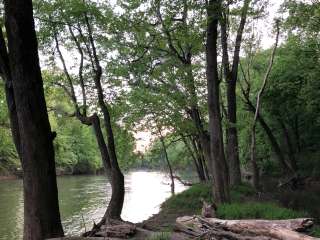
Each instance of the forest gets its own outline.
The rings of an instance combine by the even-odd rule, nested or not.
[[[155,240],[204,239],[319,239],[320,233],[320,2],[316,0],[176,0],[112,0],[108,1],[86,0],[5,0],[0,3],[0,223],[0,239],[22,239],[26,240],[57,239],[116,239],[126,238]],[[138,222],[125,218],[131,206],[128,202],[136,193],[148,203],[148,190],[140,191],[134,188],[136,182],[143,184],[155,180],[162,184],[157,191],[165,196],[158,199],[162,204],[156,212],[149,213]],[[71,225],[65,209],[75,207],[77,203],[65,197],[67,185],[73,183],[71,179],[78,179],[81,184],[78,191],[99,195],[99,215],[96,220],[82,207],[78,212],[69,214],[81,219]],[[13,186],[19,186],[14,194],[22,194],[19,219],[11,222],[17,230],[7,230],[6,214],[13,199],[19,201],[8,193]],[[85,206],[95,212],[98,207],[89,201]],[[94,180],[94,186],[86,189],[89,179]],[[68,230],[82,224],[78,232]],[[150,174],[138,181],[141,172]]]

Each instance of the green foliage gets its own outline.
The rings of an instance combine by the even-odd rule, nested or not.
[[[175,138],[174,134],[168,134],[165,139],[165,142],[167,150],[169,160],[174,170],[177,171],[183,170],[184,171],[190,170],[194,170],[194,168],[190,154],[184,143],[178,138],[180,137]],[[144,155],[142,166],[149,168],[167,169],[167,165],[164,154],[162,145],[159,139],[152,142],[150,147]]]
[[[202,203],[201,200],[202,198],[208,201],[212,201],[211,186],[202,184],[196,184],[187,190],[173,196],[166,200],[161,206],[162,209],[167,210],[188,211],[186,212],[193,211],[199,214],[202,207]]]
[[[0,80],[0,175],[3,174],[10,174],[10,172],[14,172],[19,166],[20,165],[18,157],[16,153],[15,147],[13,143],[12,138],[9,121],[8,118],[8,114],[7,107],[5,99],[4,88],[2,80]]]
[[[314,226],[311,230],[310,235],[314,237],[320,237],[320,226],[318,225]]]
[[[218,206],[218,217],[225,219],[248,219],[252,218],[271,219],[283,219],[304,217],[307,214],[289,209],[280,207],[275,203],[263,202],[254,202],[251,200],[246,200],[255,195],[255,191],[249,185],[241,185],[232,189],[231,194],[233,203],[229,204],[223,204]],[[191,187],[187,190],[169,198],[161,205],[161,209],[165,212],[175,211],[188,213],[199,214],[202,207],[202,198],[209,202],[215,201],[212,198],[211,189],[210,185],[198,184]]]
[[[284,208],[277,205],[273,203],[267,203],[245,202],[238,203],[224,204],[220,205],[217,213],[219,218],[228,219],[268,219],[272,220],[273,219],[287,219],[303,217],[305,216],[305,214],[289,209]]]
[[[14,172],[20,165],[20,163],[16,152],[15,147],[12,141],[11,133],[10,129],[2,128],[0,126],[0,175],[3,174],[10,174],[10,172]]]

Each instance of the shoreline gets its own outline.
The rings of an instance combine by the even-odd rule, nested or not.
[[[75,176],[103,176],[105,173],[102,171],[98,171],[95,173],[91,172],[85,173],[72,173],[67,171],[63,171],[57,170],[56,175],[56,177]],[[5,174],[4,172],[2,176],[0,172],[0,181],[9,180],[13,180],[22,179],[22,172],[20,172],[16,174],[11,172],[12,173]],[[123,173],[125,174],[129,172],[136,171],[145,171],[149,172],[156,171],[162,172],[162,170],[160,168],[159,170],[155,169],[142,168],[140,169],[136,168],[138,169],[133,169],[129,171],[124,171]]]
[[[15,180],[19,179],[19,177],[15,175],[0,175],[0,181],[11,180]]]

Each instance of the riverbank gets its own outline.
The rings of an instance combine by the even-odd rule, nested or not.
[[[218,218],[227,219],[266,219],[270,220],[298,218],[303,217],[310,216],[309,212],[294,210],[280,206],[280,202],[274,200],[271,196],[262,198],[249,186],[245,185],[242,185],[232,189],[231,193],[232,203],[220,205],[217,212]],[[139,226],[149,230],[163,233],[162,238],[155,238],[151,240],[162,239],[169,239],[169,233],[173,231],[174,224],[177,217],[199,215],[202,207],[201,198],[212,202],[210,185],[198,184],[193,186],[181,193],[171,197],[162,204],[160,212],[147,220],[142,222]],[[320,237],[320,226],[316,224],[310,232],[310,235]]]
[[[12,175],[0,175],[0,181],[7,180],[13,180],[18,179],[18,176]]]

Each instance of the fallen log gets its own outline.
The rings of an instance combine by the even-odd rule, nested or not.
[[[232,240],[236,239],[243,240],[256,240],[260,239],[281,240],[313,240],[318,239],[299,233],[300,232],[305,231],[313,225],[312,220],[307,218],[303,219],[273,220],[225,220],[214,218],[204,218],[197,216],[190,217],[189,216],[181,217],[176,219],[175,230],[186,234],[193,237],[194,239],[198,238],[207,239],[228,239]]]
[[[312,219],[308,218],[287,219],[285,220],[266,220],[258,219],[230,220],[226,220],[214,218],[208,218],[207,221],[213,224],[217,223],[222,224],[229,226],[236,225],[245,225],[255,227],[279,227],[295,231],[299,231],[300,232],[305,231],[314,225]]]
[[[131,223],[123,222],[122,224],[112,225],[102,225],[99,231],[98,230],[95,234],[96,237],[104,237],[123,238],[127,238],[133,236],[136,232],[136,227],[135,225]]]

